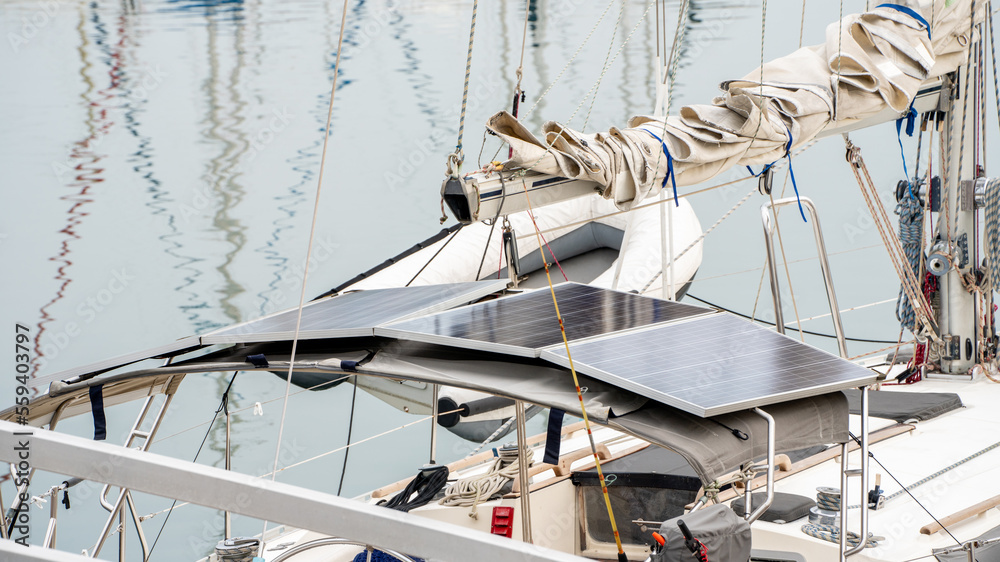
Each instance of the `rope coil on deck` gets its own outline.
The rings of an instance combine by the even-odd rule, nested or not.
[[[823,540],[834,543],[839,543],[840,539],[840,530],[837,526],[810,523],[802,526],[801,530],[808,535]],[[852,548],[860,544],[860,538],[858,534],[848,530],[847,535],[847,540],[848,546]],[[875,537],[870,532],[865,548],[872,548],[878,545],[878,541],[881,537]]]
[[[448,486],[443,497],[438,503],[445,506],[472,506],[468,516],[478,520],[478,505],[501,491],[507,483],[519,475],[518,450],[514,445],[495,450],[498,456],[494,460],[486,473],[461,479]],[[526,455],[531,456],[531,451],[527,451]]]
[[[839,526],[819,523],[808,523],[801,527],[802,532],[812,537],[838,544],[840,540],[840,531]],[[841,505],[841,490],[837,488],[819,487],[817,491],[816,502],[819,509],[831,512],[839,512]],[[851,531],[847,531],[846,539],[849,547],[854,548],[862,542],[859,535]],[[866,541],[865,548],[875,547],[882,538],[869,533]]]

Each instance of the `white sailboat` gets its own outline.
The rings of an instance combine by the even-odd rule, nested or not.
[[[212,561],[260,557],[268,562],[376,559],[388,552],[398,559],[568,560],[572,559],[762,561],[996,559],[1000,525],[996,431],[1000,429],[991,289],[1000,281],[997,235],[1000,183],[983,175],[981,145],[963,140],[982,136],[987,28],[994,12],[987,2],[938,0],[879,6],[831,25],[823,45],[802,49],[724,85],[725,93],[711,105],[683,107],[678,117],[633,119],[630,128],[587,136],[550,123],[538,139],[503,112],[487,125],[513,148],[511,160],[471,174],[452,172],[442,188],[443,200],[466,225],[304,307],[53,376],[46,393],[28,403],[27,426],[52,428],[68,415],[92,415],[99,430],[104,408],[141,397],[147,400],[124,449],[18,425],[18,408],[0,412],[0,459],[15,463],[18,439],[32,439],[34,467],[72,477],[44,494],[51,499],[86,478],[121,490],[91,554],[97,556],[116,524],[139,518],[128,489],[163,495],[281,524],[254,539],[223,541]],[[702,181],[734,165],[772,166],[812,139],[844,133],[848,157],[901,280],[900,319],[919,343],[912,358],[899,349],[862,364],[848,361],[817,210],[807,198],[771,201],[763,207],[768,245],[777,207],[798,204],[815,230],[842,359],[720,311],[674,302],[700,263],[700,227],[686,204],[673,207],[668,239],[659,209],[672,208],[678,187]],[[289,370],[326,383],[349,380],[393,400],[417,399],[434,418],[475,413],[475,396],[444,412],[436,395],[443,386],[498,395],[517,421],[518,445],[423,469],[417,478],[387,485],[354,501],[146,453],[176,386],[190,373]],[[901,211],[920,215],[920,229],[896,235],[848,131],[897,119],[914,111],[947,158],[928,174],[921,168],[899,188]],[[548,435],[529,437],[523,428],[527,404],[583,418],[565,426],[554,415]],[[552,282],[544,235],[557,255],[585,257],[569,268],[583,283]],[[52,560],[52,551],[15,546],[6,535],[0,550],[13,560]],[[774,251],[768,253],[778,332],[784,332]],[[28,498],[17,493],[3,531],[12,534]],[[129,371],[127,365],[152,357],[169,357],[167,366]],[[53,511],[44,544],[54,546],[58,512]],[[600,224],[614,229],[618,247],[601,241]],[[406,382],[421,390],[402,397],[391,388]],[[372,505],[390,497],[395,510]],[[632,213],[608,218],[613,206]]]

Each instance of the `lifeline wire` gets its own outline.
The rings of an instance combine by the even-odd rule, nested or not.
[[[597,472],[601,483],[602,491],[610,522],[618,551],[619,562],[627,562],[616,523],[610,498],[607,488],[607,483],[604,476],[583,398],[578,376],[574,364],[569,347],[564,324],[560,311],[546,260],[541,260],[545,268],[546,276],[566,352],[569,365],[581,409],[582,416],[586,429]],[[526,184],[522,179],[529,216],[531,216],[531,206]],[[539,248],[541,248],[540,235],[539,233]],[[535,225],[536,234],[538,232],[537,224]]]
[[[316,229],[326,158],[330,135],[330,129],[336,89],[342,52],[343,40],[347,16],[348,0],[344,1],[335,62],[332,83],[326,126],[323,130],[324,138],[315,200],[304,268],[299,302],[286,382],[279,433],[276,443],[272,466],[271,481],[275,480],[288,402],[298,343],[310,264]],[[258,556],[262,555],[265,543],[264,539],[268,521],[264,520],[262,529],[260,544],[258,550]]]
[[[212,419],[192,462],[196,462],[210,433],[219,414],[224,410],[228,410],[229,393],[238,374],[237,370],[233,375],[225,391],[222,396],[219,406],[215,412]],[[159,539],[177,503],[175,498],[167,511],[167,515],[156,536],[149,550],[144,559],[144,562],[148,562],[149,558],[152,554]],[[138,526],[140,521],[135,521]],[[123,527],[122,532],[125,532]]]

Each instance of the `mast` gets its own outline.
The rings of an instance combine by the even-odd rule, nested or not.
[[[929,268],[939,264],[949,269],[939,277],[940,310],[937,318],[943,342],[939,345],[941,374],[966,374],[975,364],[980,343],[976,333],[978,310],[975,293],[966,291],[962,277],[979,269],[975,256],[980,240],[976,218],[977,211],[972,203],[971,193],[964,197],[962,192],[973,189],[976,177],[975,152],[972,148],[972,140],[976,134],[975,120],[964,114],[972,111],[967,94],[971,89],[967,81],[971,78],[969,70],[973,65],[957,70],[958,81],[952,85],[951,98],[952,110],[947,113],[945,124],[945,137],[941,139],[946,143],[947,175],[942,187],[942,202],[947,208],[942,207],[938,215],[936,231],[941,239],[933,241],[929,253]]]
[[[970,61],[954,72],[949,98],[941,101],[951,104],[945,119],[943,137],[946,165],[940,200],[935,237],[931,240],[927,255],[927,269],[938,276],[940,303],[937,320],[942,341],[935,346],[940,357],[940,372],[945,375],[966,375],[979,362],[982,349],[993,336],[993,322],[986,322],[984,332],[979,334],[982,316],[987,313],[980,304],[979,293],[984,291],[987,308],[992,301],[990,288],[983,285],[986,273],[982,266],[979,249],[983,240],[978,213],[983,206],[981,192],[985,185],[984,170],[979,161],[979,136],[985,132],[980,125],[983,116],[979,114],[980,92],[984,86],[979,66],[984,64],[985,49],[976,47],[983,41],[984,26],[981,21],[969,47]],[[935,199],[931,186],[932,208]]]

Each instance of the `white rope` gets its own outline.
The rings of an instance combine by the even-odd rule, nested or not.
[[[478,519],[478,505],[500,492],[507,483],[517,477],[519,469],[517,448],[499,450],[499,456],[493,461],[485,474],[472,476],[458,480],[446,488],[444,497],[438,502],[445,506],[471,507],[469,518]],[[531,457],[532,453],[529,449],[526,454],[527,459]],[[521,493],[527,493],[526,489]]]
[[[330,100],[325,128],[323,129],[324,139],[318,176],[316,193],[301,287],[300,296],[285,388],[279,431],[273,458],[271,480],[274,481],[280,452],[289,395],[292,381],[305,297],[306,287],[314,242],[328,146],[330,135],[330,128],[341,59],[344,33],[347,15],[348,0],[344,0],[337,50],[332,82]],[[264,549],[265,541],[261,540],[258,556],[262,555]],[[268,521],[264,520],[261,537],[265,536]]]

